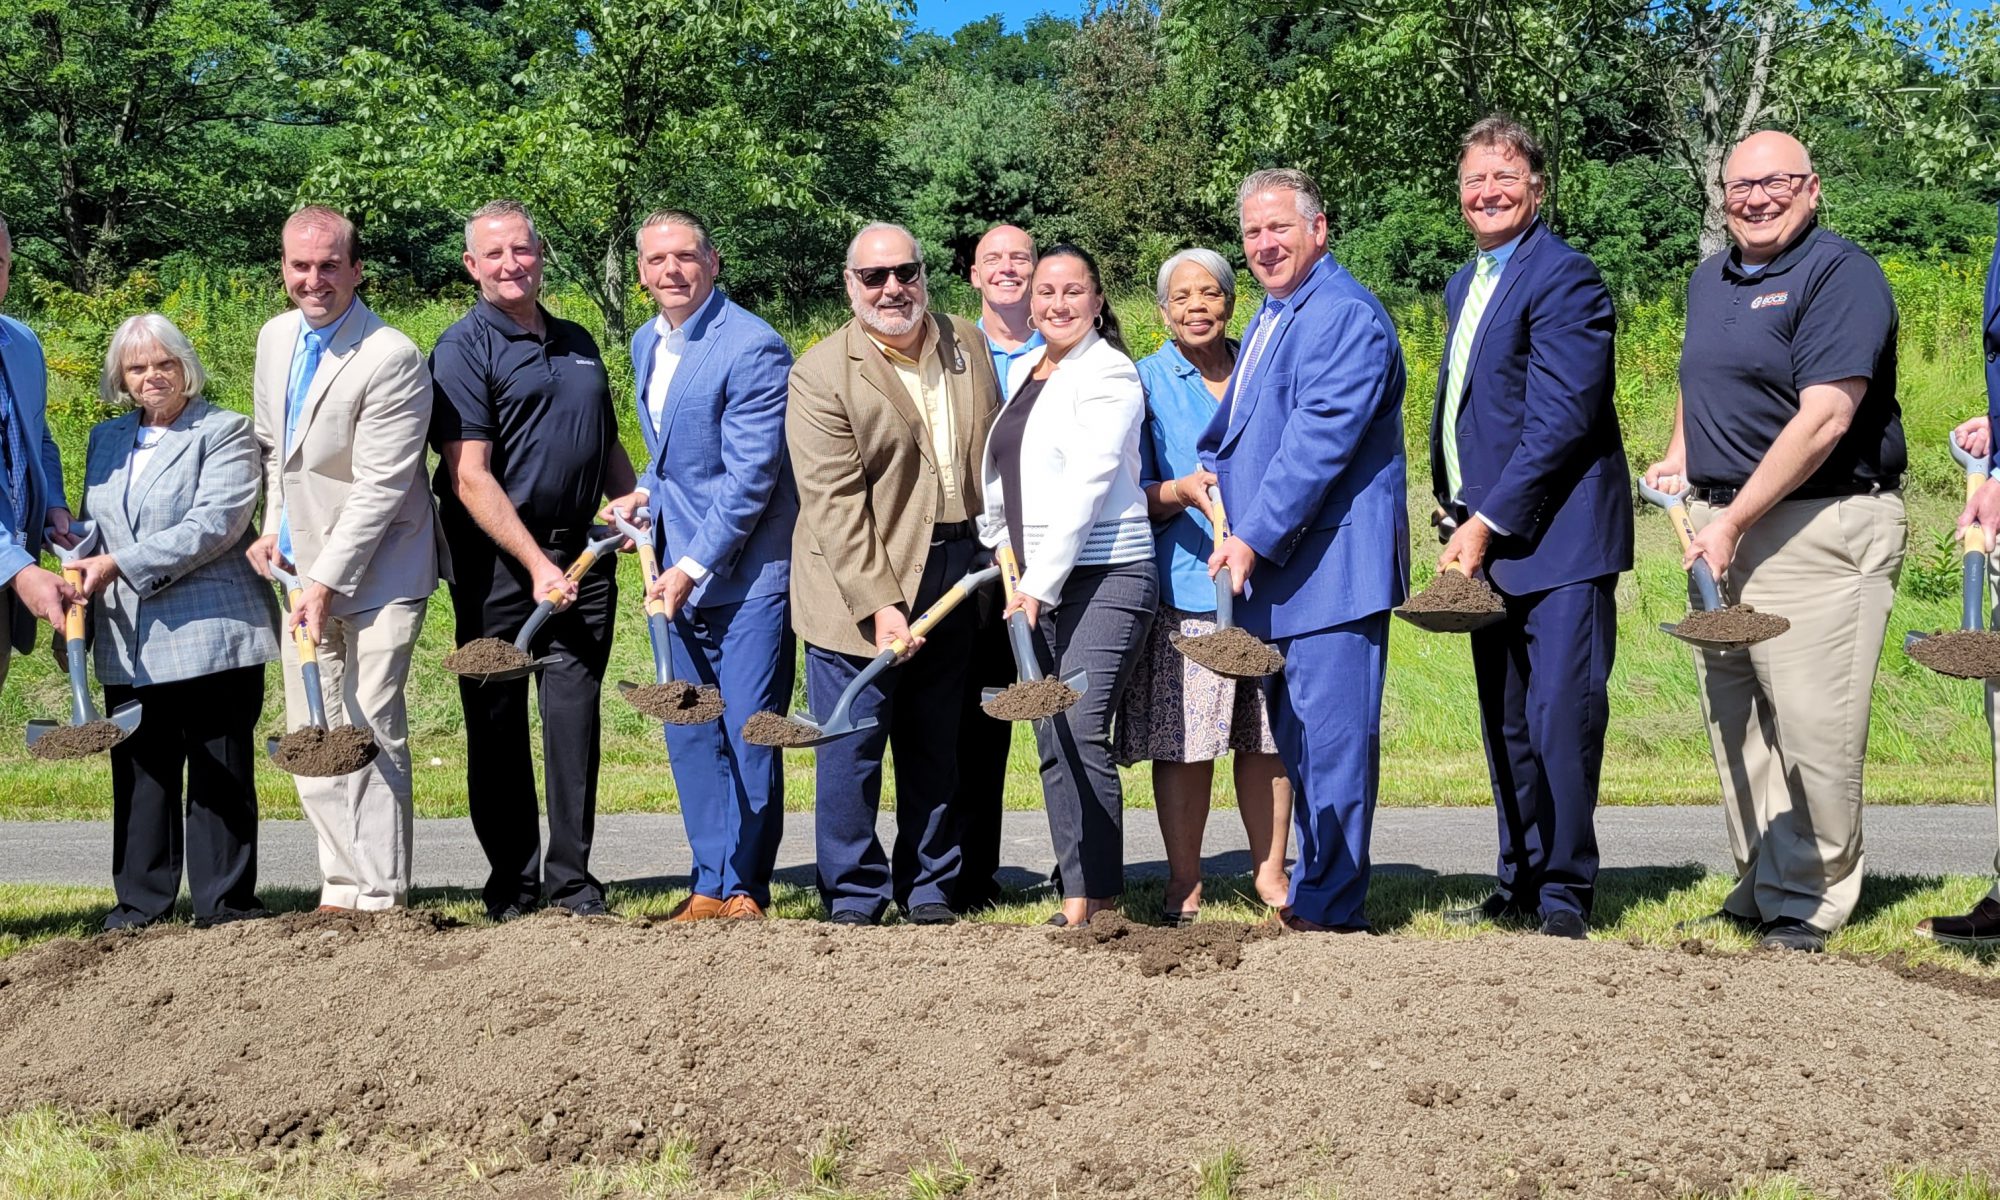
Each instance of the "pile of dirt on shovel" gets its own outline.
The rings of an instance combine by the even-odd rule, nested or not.
[[[1906,651],[1911,658],[1930,669],[1954,678],[1977,679],[2000,677],[2000,633],[1978,630],[1939,630],[1906,645]]]
[[[272,760],[282,770],[301,777],[331,777],[349,774],[366,766],[374,757],[378,747],[367,727],[344,724],[326,728],[308,725],[284,734],[273,749]]]
[[[109,750],[126,736],[120,726],[109,720],[99,719],[79,725],[60,725],[50,729],[29,746],[29,752],[34,758],[49,761],[85,758]]]
[[[992,718],[1008,721],[1031,721],[1053,716],[1073,706],[1081,695],[1059,678],[1051,676],[1040,680],[1018,682],[1008,686],[981,705],[983,711]]]
[[[1169,644],[1189,659],[1215,673],[1232,678],[1257,678],[1274,674],[1283,669],[1285,659],[1277,650],[1241,628],[1232,626],[1190,638],[1177,631],[1168,633]]]
[[[698,685],[679,680],[671,680],[667,682],[620,688],[627,701],[643,713],[670,724],[697,724],[717,720],[725,707],[719,688],[711,685]]]
[[[431,913],[294,914],[200,931],[181,925],[43,945],[0,963],[0,1112],[46,1103],[167,1130],[199,1150],[275,1153],[336,1129],[380,1172],[388,1195],[562,1196],[570,1163],[639,1161],[676,1137],[693,1143],[697,1195],[811,1191],[806,1154],[836,1138],[842,1187],[853,1194],[906,1195],[912,1166],[962,1161],[978,1200],[1189,1196],[1193,1163],[1233,1150],[1242,1164],[1233,1195],[1664,1198],[1730,1194],[1782,1172],[1809,1195],[1885,1196],[1897,1167],[2000,1172],[2000,1141],[1982,1135],[2000,1030],[1993,980],[1951,991],[1873,965],[1822,957],[1659,949],[1495,933],[1461,941],[1255,933],[1231,925],[1133,933],[976,925],[850,929],[798,921],[637,924],[540,914],[502,926],[453,927]],[[491,1191],[464,1192],[468,1160]]]
[[[794,721],[774,712],[761,711],[754,714],[746,721],[742,731],[743,740],[755,745],[784,748],[805,746],[822,736],[820,731],[803,723]]]
[[[1471,615],[1485,615],[1505,612],[1504,600],[1486,581],[1469,576],[1460,571],[1448,569],[1439,572],[1428,586],[1407,598],[1402,611],[1416,613],[1459,613]]]
[[[490,675],[527,666],[533,661],[532,655],[517,649],[509,640],[488,637],[471,641],[448,654],[442,662],[446,670],[456,674],[472,676]]]
[[[1749,605],[1731,605],[1710,611],[1692,610],[1676,628],[1682,635],[1710,642],[1723,642],[1745,646],[1769,639],[1785,632],[1790,628],[1789,620],[1781,616],[1759,612]]]

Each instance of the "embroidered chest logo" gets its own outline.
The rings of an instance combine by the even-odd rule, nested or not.
[[[1750,304],[1751,310],[1779,307],[1785,305],[1789,298],[1788,290],[1761,295],[1753,298]]]

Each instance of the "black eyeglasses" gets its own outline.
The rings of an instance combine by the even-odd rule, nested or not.
[[[1733,179],[1724,182],[1725,195],[1729,200],[1740,201],[1747,200],[1755,188],[1761,187],[1769,198],[1775,201],[1782,201],[1801,188],[1811,176],[1807,173],[1778,173],[1759,179]]]
[[[924,264],[918,260],[892,266],[850,267],[850,271],[863,286],[872,289],[883,287],[891,273],[902,284],[909,285],[918,281],[924,274]]]

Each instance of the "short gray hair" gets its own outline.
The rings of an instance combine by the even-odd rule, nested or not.
[[[1288,190],[1294,193],[1297,210],[1300,218],[1308,222],[1325,212],[1321,194],[1311,177],[1301,170],[1290,168],[1270,168],[1253,172],[1244,178],[1237,192],[1237,209],[1239,218],[1244,205],[1251,196],[1263,191]]]
[[[129,317],[118,326],[109,343],[99,386],[100,398],[108,405],[131,407],[137,402],[125,388],[123,381],[124,360],[128,350],[150,342],[179,361],[182,369],[185,395],[191,400],[201,395],[206,385],[206,373],[190,340],[165,316],[155,311]]]
[[[1163,310],[1168,302],[1168,291],[1171,278],[1181,264],[1191,263],[1200,267],[1212,276],[1228,302],[1233,304],[1235,297],[1235,277],[1226,259],[1216,251],[1202,247],[1192,247],[1173,254],[1160,266],[1156,279],[1156,302]]]
[[[715,258],[716,251],[709,231],[704,222],[693,214],[684,210],[667,208],[654,211],[642,220],[635,232],[635,248],[640,248],[642,235],[649,228],[677,225],[691,230],[696,236],[699,247],[704,254]]]
[[[483,205],[468,216],[464,226],[464,238],[466,251],[471,253],[474,228],[480,221],[508,217],[517,217],[526,223],[531,237],[538,246],[542,242],[533,219],[526,206],[521,201],[510,199],[497,199]]]
[[[923,249],[919,240],[907,227],[896,223],[877,221],[863,226],[848,243],[844,264],[851,269],[854,263],[855,248],[863,238],[872,233],[886,231],[893,231],[908,239],[913,247],[914,260],[920,263],[924,261]]]

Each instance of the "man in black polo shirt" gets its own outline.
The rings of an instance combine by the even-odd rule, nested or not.
[[[1697,669],[1739,880],[1714,919],[1757,933],[1765,947],[1817,951],[1853,912],[1862,880],[1862,780],[1872,685],[1904,552],[1907,526],[1899,488],[1907,457],[1896,393],[1896,309],[1882,270],[1864,251],[1815,224],[1821,189],[1804,146],[1785,134],[1764,131],[1742,141],[1731,154],[1723,175],[1732,247],[1700,264],[1690,284],[1675,433],[1666,456],[1646,473],[1650,483],[1682,476],[1692,491],[1690,513],[1698,532],[1686,562],[1706,558],[1731,599],[1790,619],[1789,632],[1745,650],[1696,652]]]
[[[536,677],[543,734],[550,839],[543,855],[526,708],[528,681],[460,681],[466,733],[468,798],[472,822],[491,869],[483,894],[489,914],[504,922],[547,901],[575,915],[605,915],[602,885],[588,871],[599,763],[599,695],[611,645],[615,596],[615,562],[602,560],[576,584],[564,578],[607,495],[636,509],[634,471],[622,445],[600,350],[582,326],[553,317],[540,306],[543,247],[528,212],[516,201],[496,201],[476,211],[466,223],[464,265],[480,290],[476,307],[442,334],[430,360],[436,395],[430,437],[442,460],[434,482],[457,577],[452,589],[458,645],[483,637],[514,638],[542,596],[558,590],[562,604],[537,637],[536,652],[560,656]]]

